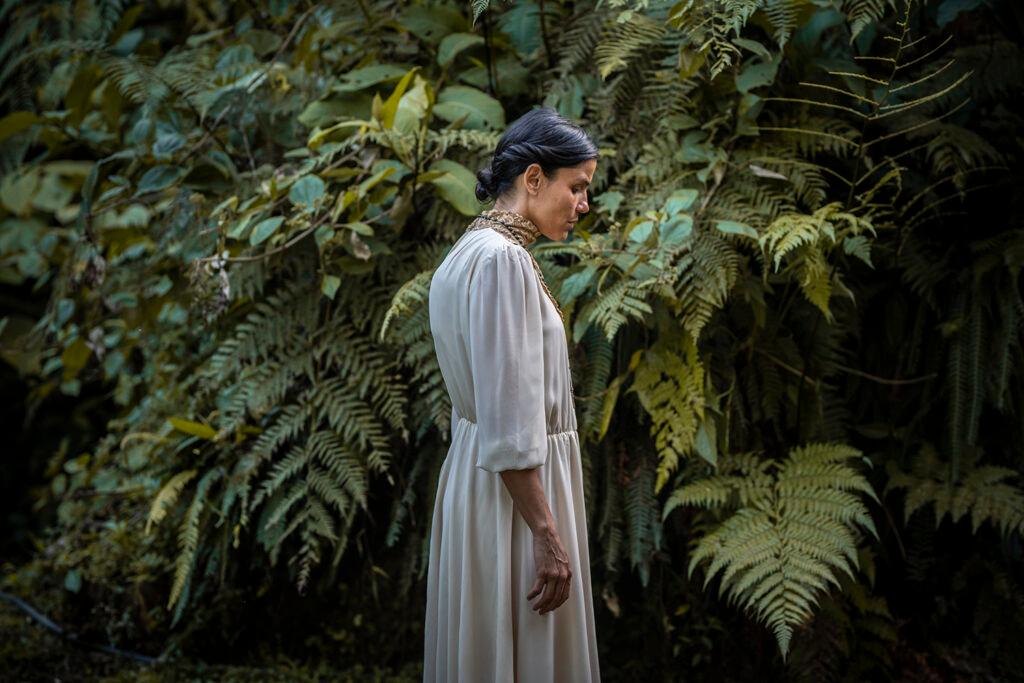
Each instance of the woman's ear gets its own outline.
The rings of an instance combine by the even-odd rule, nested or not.
[[[529,194],[534,195],[538,194],[542,187],[544,175],[540,165],[534,161],[524,170],[524,184],[526,189]]]

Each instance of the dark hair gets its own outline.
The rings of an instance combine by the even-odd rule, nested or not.
[[[510,125],[500,139],[489,164],[477,172],[476,196],[481,202],[499,196],[512,186],[515,179],[532,163],[538,163],[547,177],[552,177],[558,168],[571,167],[588,160],[598,158],[598,148],[586,132],[549,107],[534,109],[520,117]]]

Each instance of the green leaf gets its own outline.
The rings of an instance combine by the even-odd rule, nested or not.
[[[654,227],[654,223],[649,220],[643,220],[633,225],[634,226],[629,230],[628,237],[630,241],[641,243],[647,240],[650,236]]]
[[[342,76],[340,82],[331,87],[331,91],[341,93],[348,93],[358,91],[383,82],[400,78],[408,72],[408,68],[389,64],[379,64],[354,70]]]
[[[64,584],[65,589],[73,593],[77,593],[80,591],[82,582],[81,579],[81,575],[79,571],[75,569],[70,569],[66,574]]]
[[[415,66],[401,79],[391,94],[381,107],[377,117],[380,121],[382,126],[389,129],[393,126],[396,112],[402,97],[413,78],[419,67]]]
[[[774,81],[779,64],[779,60],[777,59],[770,62],[756,62],[746,65],[743,69],[736,77],[736,86],[738,91],[745,94],[753,88],[770,84]]]
[[[685,188],[674,191],[669,197],[664,208],[669,214],[673,214],[688,210],[692,205],[698,195],[698,190],[690,188]]]
[[[371,237],[375,235],[372,226],[362,222],[348,222],[350,223],[345,223],[341,226],[349,229],[358,234]]]
[[[7,139],[30,126],[46,122],[46,120],[31,112],[25,111],[18,111],[7,115],[0,119],[0,142]]]
[[[688,214],[679,213],[675,215],[663,224],[660,229],[661,242],[664,244],[673,244],[681,242],[688,238],[692,232],[693,222],[693,218]]]
[[[321,290],[324,295],[333,300],[340,283],[340,278],[333,275],[325,275],[321,282]]]
[[[419,128],[433,97],[429,84],[422,78],[418,76],[414,79],[414,86],[406,91],[399,101],[393,121],[393,130],[403,134],[414,134]]]
[[[498,101],[481,91],[467,86],[455,85],[444,88],[438,95],[437,102],[433,110],[434,114],[446,121],[455,122],[465,117],[463,127],[475,129],[500,129],[505,127],[504,109]]]
[[[442,159],[432,164],[431,169],[444,172],[430,181],[435,187],[439,195],[463,215],[472,216],[479,212],[480,206],[475,194],[476,177],[470,170],[457,162],[447,159]]]
[[[83,338],[78,337],[64,349],[61,355],[61,360],[64,370],[63,380],[67,381],[75,377],[81,369],[85,366],[92,354],[92,351]]]
[[[443,67],[453,61],[457,54],[468,48],[484,43],[483,38],[478,35],[467,33],[454,33],[445,37],[440,43],[437,54],[437,63]]]
[[[207,425],[182,418],[173,417],[169,417],[168,420],[174,428],[179,431],[205,439],[210,440],[215,437],[216,431]]]
[[[250,244],[254,246],[259,244],[271,236],[280,226],[285,219],[280,216],[275,216],[263,220],[254,227],[250,237]]]
[[[732,42],[736,45],[746,48],[761,57],[766,61],[771,61],[771,53],[764,45],[757,41],[744,38],[737,37],[732,39]]]
[[[60,176],[55,173],[47,173],[43,178],[42,182],[32,198],[32,205],[38,209],[49,212],[54,213],[63,208],[69,203],[75,194],[74,189],[62,180]]]
[[[34,171],[24,172],[15,171],[5,176],[0,184],[0,203],[14,214],[27,217],[31,212],[31,201],[39,182],[39,174]]]
[[[708,419],[704,419],[699,425],[694,442],[695,451],[706,461],[713,466],[717,466],[717,456],[716,433],[714,423]]]
[[[147,170],[140,180],[138,186],[135,196],[139,196],[146,193],[159,191],[165,189],[170,186],[180,178],[185,172],[181,167],[169,165],[158,165]]]
[[[716,228],[723,233],[741,235],[749,237],[754,240],[758,240],[759,236],[756,230],[752,227],[743,223],[726,220],[716,220]]]
[[[321,248],[335,236],[335,229],[329,225],[322,225],[314,232],[314,239],[318,247]]]
[[[428,7],[417,5],[409,7],[398,21],[399,25],[427,43],[435,44],[446,35],[454,32],[465,31],[468,27],[466,18],[460,9],[448,4],[435,3]]]
[[[299,178],[291,187],[289,193],[289,199],[294,205],[311,209],[318,201],[324,197],[325,191],[325,184],[323,180],[317,176],[311,174]]]

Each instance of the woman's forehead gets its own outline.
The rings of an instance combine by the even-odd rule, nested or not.
[[[559,170],[563,178],[570,182],[574,182],[581,181],[589,184],[593,169],[589,168],[592,163],[595,169],[596,165],[595,160],[581,162],[579,165],[572,167],[564,167]]]

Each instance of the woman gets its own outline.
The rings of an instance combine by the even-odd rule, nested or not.
[[[593,178],[599,151],[587,134],[549,108],[535,109],[511,124],[498,142],[490,166],[478,172],[477,196],[482,202],[495,197],[495,206],[474,219],[434,273],[430,284],[429,319],[439,364],[452,404],[452,440],[439,476],[430,541],[425,628],[424,681],[559,683],[599,681],[579,445],[563,317],[528,247],[541,235],[564,241],[581,215],[588,211],[587,189]]]

